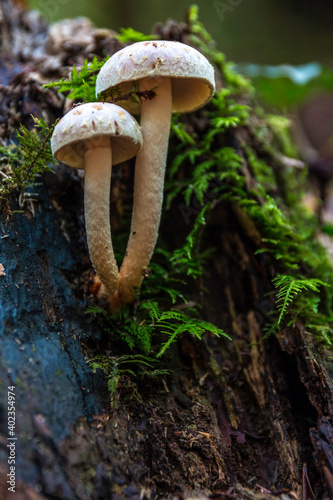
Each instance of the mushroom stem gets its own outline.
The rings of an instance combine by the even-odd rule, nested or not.
[[[99,138],[98,146],[95,145],[88,148],[85,153],[85,179],[84,194],[85,216],[86,229],[89,253],[92,263],[97,274],[110,295],[114,293],[118,285],[118,269],[113,250],[111,238],[110,219],[110,190],[111,180],[112,158],[111,144],[109,138]]]
[[[131,303],[135,301],[136,292],[140,287],[143,277],[144,270],[148,266],[155,247],[158,234],[163,198],[163,188],[172,110],[171,78],[147,78],[140,80],[140,90],[144,91],[156,87],[156,96],[142,104],[141,121],[141,128],[143,139],[143,148],[137,157],[135,170],[133,208],[130,235],[125,258],[120,270],[119,279],[118,295],[121,302]]]

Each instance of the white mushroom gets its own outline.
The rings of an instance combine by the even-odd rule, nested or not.
[[[144,144],[142,149],[136,160],[134,188],[134,197],[131,230],[126,255],[120,271],[118,293],[120,302],[131,302],[135,301],[136,290],[140,287],[145,269],[149,263],[157,240],[163,197],[164,176],[166,163],[171,116],[172,111],[179,112],[189,112],[199,108],[209,101],[215,89],[214,68],[201,53],[189,46],[178,42],[161,41],[137,42],[121,50],[112,56],[102,68],[97,77],[96,86],[96,94],[118,85],[123,94],[132,89],[133,81],[139,81],[141,91],[153,89],[157,93],[154,98],[143,103],[135,103],[128,101],[121,101],[117,103],[132,113],[141,113],[141,126]]]
[[[97,274],[110,296],[114,293],[118,286],[119,273],[112,246],[110,223],[110,191],[112,166],[129,159],[136,155],[140,151],[142,144],[142,138],[139,126],[134,118],[125,110],[113,104],[107,103],[90,103],[76,106],[64,116],[57,124],[54,130],[51,141],[52,152],[56,159],[72,167],[85,170],[84,193],[85,219],[88,245],[90,257]]]

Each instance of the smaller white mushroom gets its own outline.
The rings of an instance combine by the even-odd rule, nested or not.
[[[107,103],[90,103],[76,106],[64,116],[55,127],[51,141],[52,152],[56,159],[72,167],[85,170],[84,192],[85,218],[88,246],[91,260],[97,274],[110,296],[114,293],[118,285],[118,269],[113,250],[111,238],[110,217],[110,193],[112,165],[118,164],[135,156],[140,150],[142,146],[142,137],[139,126],[134,118],[128,112],[113,104]]]

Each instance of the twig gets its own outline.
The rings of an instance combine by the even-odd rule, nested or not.
[[[302,484],[303,488],[302,498],[303,500],[307,500],[308,496],[312,499],[310,500],[315,500],[315,496],[313,491],[311,487],[307,472],[307,464],[305,463],[303,464],[302,479]]]

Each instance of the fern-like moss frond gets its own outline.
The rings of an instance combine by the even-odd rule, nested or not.
[[[291,305],[299,294],[310,290],[318,294],[320,286],[329,286],[319,279],[312,278],[305,278],[300,276],[282,275],[278,275],[272,280],[278,290],[276,295],[277,299],[277,307],[279,311],[279,316],[277,322],[277,326],[279,326]]]

